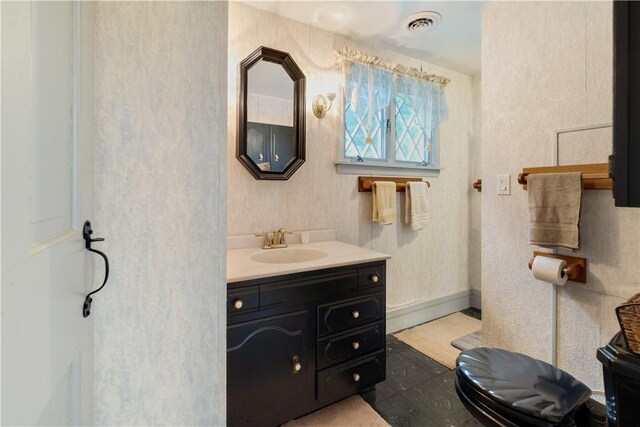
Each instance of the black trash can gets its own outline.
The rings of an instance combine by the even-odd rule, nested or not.
[[[610,427],[623,427],[640,426],[640,356],[636,355],[628,350],[621,332],[618,332],[606,346],[597,350],[597,358],[602,364],[605,389],[607,413],[608,422]]]

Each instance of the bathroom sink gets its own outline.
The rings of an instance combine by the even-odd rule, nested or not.
[[[249,258],[256,262],[277,264],[294,263],[307,262],[327,257],[329,254],[321,250],[308,248],[285,248],[281,249],[276,249],[266,250],[256,253]]]

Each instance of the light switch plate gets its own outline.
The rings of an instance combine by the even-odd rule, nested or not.
[[[510,174],[498,174],[497,177],[497,194],[500,195],[511,195]]]

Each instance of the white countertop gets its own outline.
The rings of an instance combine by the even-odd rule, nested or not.
[[[231,283],[248,280],[335,267],[389,259],[390,255],[335,240],[328,240],[303,244],[299,243],[289,244],[288,248],[306,248],[317,249],[325,252],[329,255],[320,259],[304,262],[275,264],[253,261],[250,257],[257,253],[267,251],[277,251],[281,249],[262,249],[258,247],[231,249],[227,251],[227,283]]]

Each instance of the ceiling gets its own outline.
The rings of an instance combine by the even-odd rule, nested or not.
[[[474,75],[480,72],[480,28],[482,1],[319,1],[315,0],[297,1],[279,0],[281,1],[243,1],[243,3],[304,23],[359,40],[383,46],[397,52],[470,75]],[[442,16],[442,20],[437,27],[425,32],[411,32],[402,27],[406,17],[419,11],[436,11]]]

